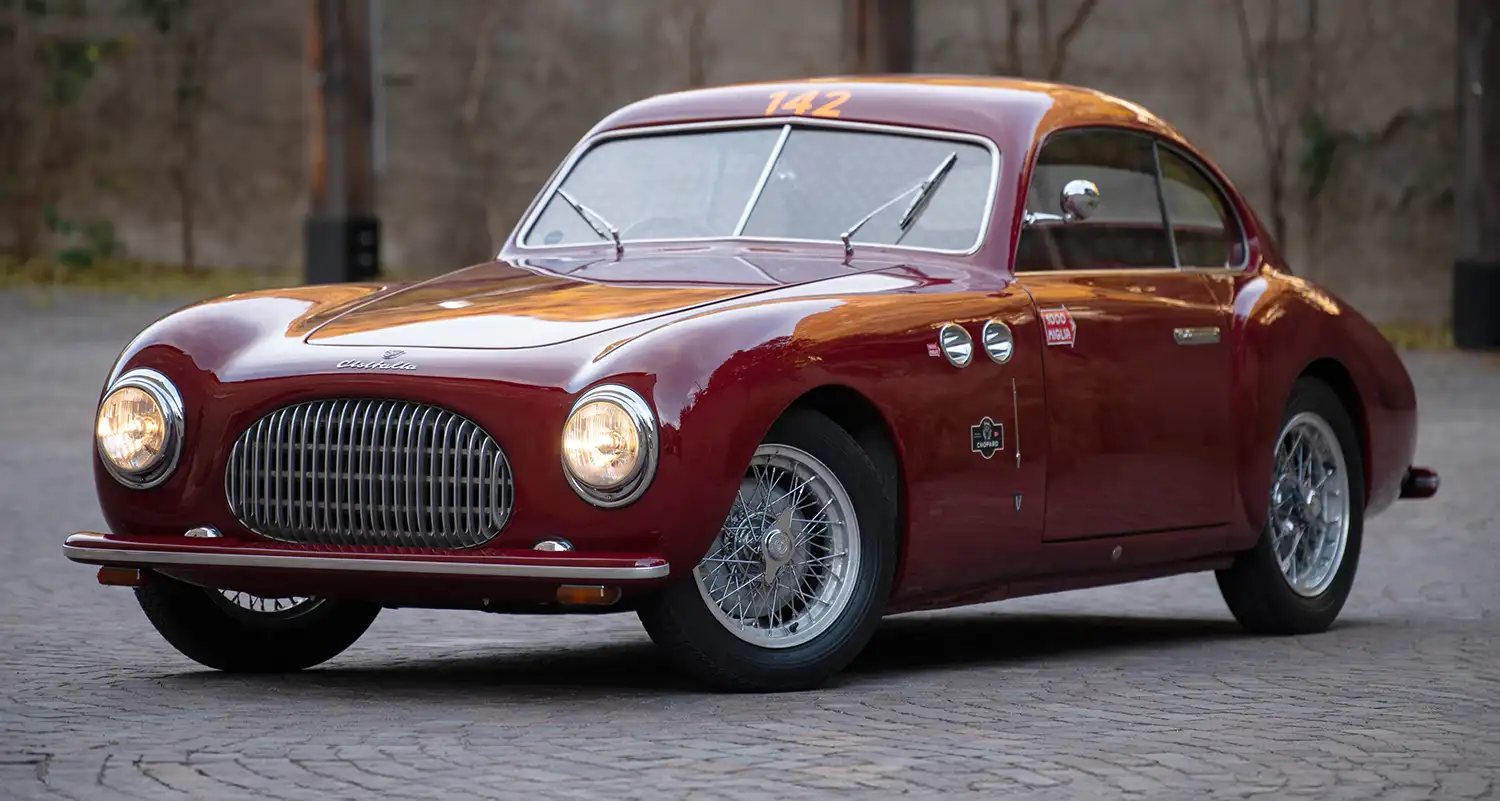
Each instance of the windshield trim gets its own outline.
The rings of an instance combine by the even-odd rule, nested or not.
[[[771,167],[794,126],[834,128],[913,136],[940,140],[973,143],[983,147],[990,153],[990,181],[980,225],[973,246],[962,250],[879,243],[863,243],[867,247],[963,256],[971,256],[979,251],[988,235],[997,199],[1002,153],[993,140],[981,135],[916,127],[804,117],[759,117],[755,118],[641,126],[607,131],[585,137],[569,154],[552,178],[539,194],[512,237],[511,247],[519,251],[540,252],[573,249],[590,243],[565,243],[553,245],[529,245],[525,244],[539,218],[581,158],[598,144],[611,140],[672,133],[745,128],[782,128],[781,135],[767,166]],[[843,245],[837,238],[822,239],[752,236],[737,233],[723,236],[637,239],[626,240],[623,245],[641,245],[732,241]],[[752,208],[763,190],[765,181],[764,175],[749,202]],[[736,231],[743,231],[743,222]]]

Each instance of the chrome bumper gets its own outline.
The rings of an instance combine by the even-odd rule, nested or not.
[[[629,582],[663,579],[671,573],[668,562],[661,557],[567,552],[505,551],[482,553],[430,554],[334,552],[326,550],[311,552],[252,544],[224,545],[220,539],[207,544],[201,539],[164,538],[127,538],[83,532],[67,537],[63,553],[70,560],[84,564],[139,568],[181,568],[248,569],[285,572],[329,571],[374,574],[564,581]]]
[[[1421,499],[1433,497],[1438,491],[1440,482],[1438,473],[1431,468],[1414,466],[1409,468],[1403,477],[1400,490],[1400,499]]]

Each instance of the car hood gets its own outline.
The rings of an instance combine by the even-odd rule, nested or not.
[[[478,265],[377,296],[321,324],[305,338],[310,344],[388,347],[450,347],[496,349],[537,347],[576,339],[656,317],[773,289],[888,267],[889,263],[852,266],[836,259],[775,254],[723,255],[670,253],[608,259],[563,259],[499,261]]]

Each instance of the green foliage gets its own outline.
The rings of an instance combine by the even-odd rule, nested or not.
[[[86,40],[47,38],[37,43],[36,57],[45,74],[44,102],[53,109],[72,106],[81,98],[88,85],[97,74],[102,62],[120,53],[126,44],[122,39]]]
[[[1299,170],[1308,198],[1318,197],[1331,173],[1341,138],[1320,113],[1310,110],[1300,119],[1301,137],[1301,152],[1299,160]]]
[[[124,50],[129,42],[122,38],[88,38],[77,36],[50,35],[39,38],[32,56],[41,70],[43,103],[53,109],[70,107],[79,100],[104,63]],[[20,5],[27,14],[35,18],[56,17],[69,20],[82,20],[88,16],[89,8],[86,0],[20,0]],[[0,8],[14,8],[18,0],[0,0]]]
[[[86,219],[76,220],[63,217],[55,204],[50,204],[43,208],[44,227],[62,244],[53,257],[58,264],[73,268],[89,268],[100,262],[118,258],[121,249],[114,224],[106,219]]]

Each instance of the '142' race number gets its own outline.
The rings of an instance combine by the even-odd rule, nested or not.
[[[769,104],[764,112],[764,116],[771,116],[780,111],[802,116],[809,115],[817,117],[839,117],[841,112],[837,108],[853,97],[849,91],[837,90],[824,92],[810,91],[789,97],[790,92],[784,90],[769,94]]]

